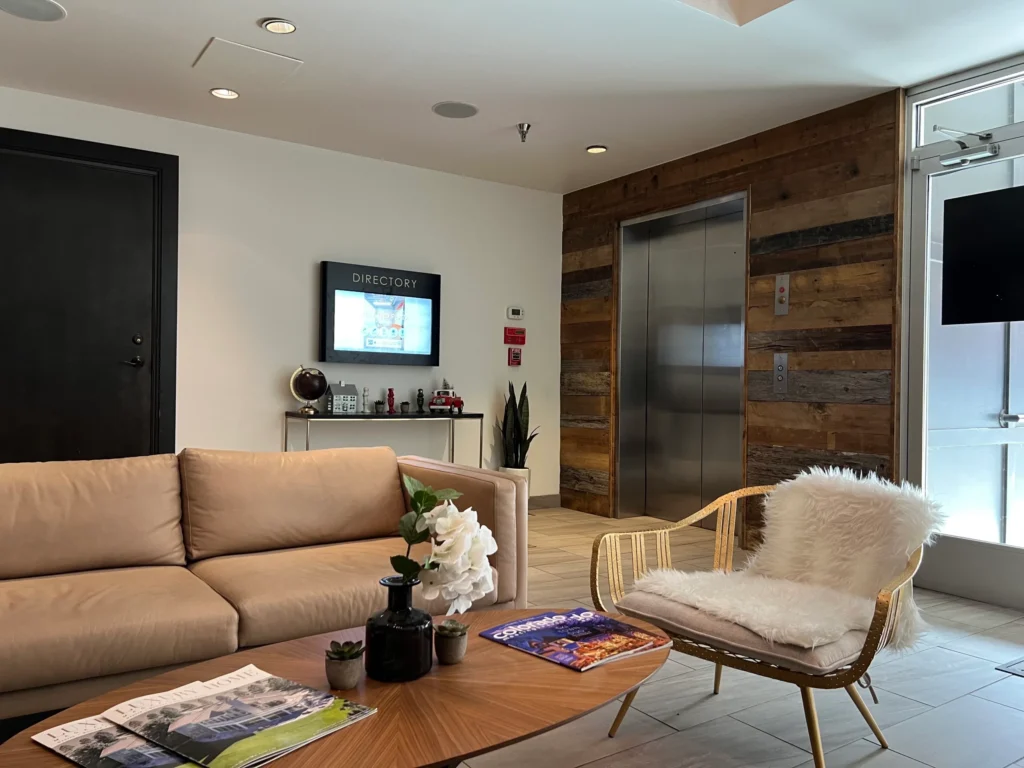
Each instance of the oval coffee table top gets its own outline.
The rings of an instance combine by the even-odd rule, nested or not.
[[[274,761],[275,768],[350,768],[444,766],[524,739],[583,716],[637,687],[664,664],[671,646],[580,673],[478,636],[479,632],[499,624],[543,613],[543,609],[472,612],[460,618],[471,626],[468,649],[464,662],[453,666],[436,665],[425,677],[405,684],[381,683],[364,678],[357,689],[340,693],[346,698],[378,708],[377,714]],[[0,764],[7,768],[66,768],[72,764],[29,739],[32,734],[78,719],[98,715],[111,706],[125,700],[220,676],[251,663],[274,675],[326,690],[324,651],[332,638],[339,641],[362,639],[364,630],[357,628],[242,651],[141,680],[76,705],[23,731],[0,747]],[[643,621],[622,617],[628,622],[660,635],[664,633]]]

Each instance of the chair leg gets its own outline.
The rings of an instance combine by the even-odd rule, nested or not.
[[[714,687],[713,691],[715,695],[719,694],[720,690],[723,667],[722,663],[716,663],[715,668],[714,683]]]
[[[888,749],[888,744],[881,730],[857,689],[856,684],[846,686],[847,692],[862,715],[873,733],[878,740],[882,748]]]
[[[613,738],[615,735],[640,688],[638,688],[627,694],[612,724],[608,734],[609,738]]]
[[[825,762],[818,721],[815,707],[812,688],[802,687],[800,688],[805,716],[809,734],[814,762],[814,768],[825,768]]]

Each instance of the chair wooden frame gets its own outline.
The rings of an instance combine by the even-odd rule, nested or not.
[[[715,663],[714,694],[719,692],[723,667],[729,667],[797,685],[801,692],[815,768],[826,768],[812,689],[845,689],[883,748],[888,748],[887,742],[857,689],[857,682],[864,676],[879,650],[889,643],[895,629],[900,600],[921,562],[923,548],[918,548],[910,557],[904,570],[878,593],[872,619],[863,648],[855,662],[827,674],[815,675],[795,671],[668,632],[675,650]],[[664,527],[632,531],[618,531],[601,534],[594,541],[591,563],[591,589],[594,605],[599,610],[609,610],[600,593],[600,565],[602,549],[607,555],[607,581],[612,603],[618,603],[626,595],[622,541],[629,540],[634,581],[648,571],[648,538],[653,539],[657,568],[672,568],[671,532],[683,529],[713,514],[718,513],[713,567],[717,570],[732,570],[737,516],[741,498],[768,494],[775,486],[747,487],[725,495],[681,521]],[[637,694],[637,689],[626,696],[608,735],[613,737]]]

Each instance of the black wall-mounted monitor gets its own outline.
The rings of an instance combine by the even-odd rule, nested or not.
[[[440,312],[440,275],[336,262],[321,262],[321,315],[320,362],[433,366],[439,366]]]
[[[1024,321],[1024,187],[1014,188],[950,199],[945,202],[944,217],[942,292],[942,323],[946,325]]]

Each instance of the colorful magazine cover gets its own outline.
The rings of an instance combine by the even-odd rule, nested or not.
[[[129,731],[101,717],[91,717],[55,727],[32,736],[33,740],[84,768],[200,768],[173,752],[143,739]]]
[[[481,632],[483,637],[543,658],[578,671],[584,671],[605,663],[663,647],[671,642],[667,639],[585,608],[579,608],[569,612],[550,612],[501,625]]]
[[[260,765],[373,714],[376,710],[333,696],[329,693],[274,676],[250,665],[237,671],[213,680],[131,700],[107,710],[102,716],[151,742],[171,750],[205,768],[243,768]]]

